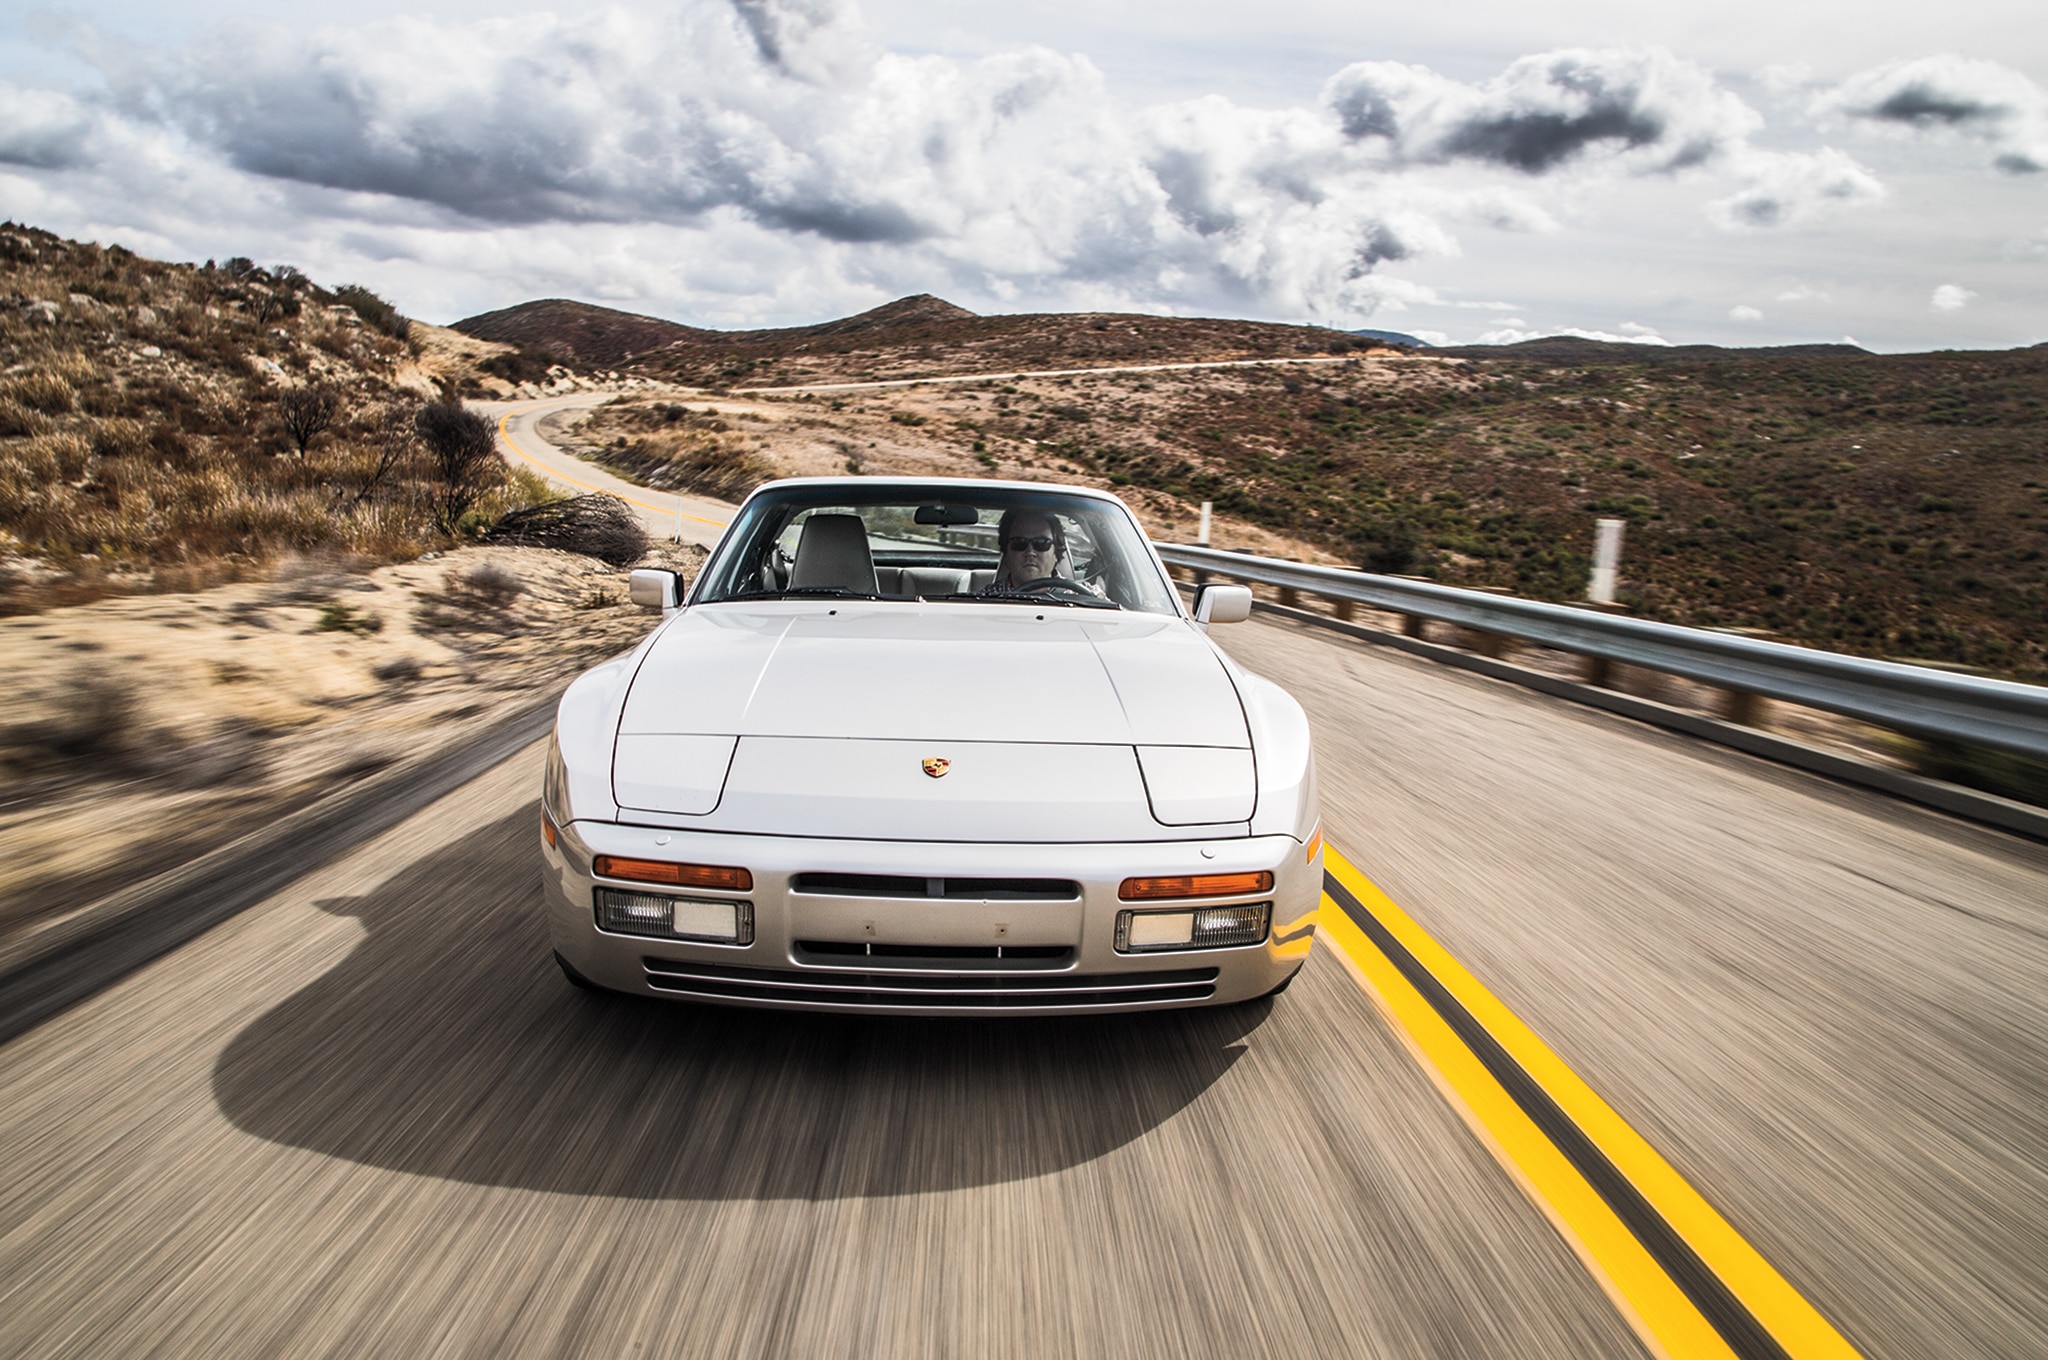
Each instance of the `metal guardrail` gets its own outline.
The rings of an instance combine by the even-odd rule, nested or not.
[[[2048,760],[2048,688],[1855,657],[1759,639],[1411,580],[1191,546],[1157,545],[1161,559],[1172,566],[1459,626],[1484,635],[1513,639],[1699,681],[1738,696],[1755,695],[1837,713],[1917,736],[1990,747]]]

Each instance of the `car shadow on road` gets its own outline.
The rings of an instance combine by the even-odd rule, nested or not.
[[[1109,1018],[939,1020],[791,1015],[574,992],[554,968],[540,911],[534,814],[521,810],[404,869],[366,896],[320,901],[323,910],[360,919],[368,934],[348,958],[236,1035],[215,1066],[214,1090],[221,1109],[239,1128],[267,1140],[411,1174],[580,1195],[699,1199],[824,1199],[897,1195],[1019,1180],[1086,1162],[1133,1141],[1183,1109],[1231,1068],[1268,1004]]]

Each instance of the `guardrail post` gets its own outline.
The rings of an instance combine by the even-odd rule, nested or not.
[[[1613,678],[1613,664],[1609,658],[1602,656],[1587,654],[1583,656],[1582,680],[1587,685],[1605,688],[1611,687]]]
[[[1403,635],[1411,638],[1422,639],[1426,637],[1425,631],[1426,621],[1423,616],[1412,614],[1402,614],[1402,620],[1401,631]]]
[[[1353,622],[1355,614],[1355,603],[1348,598],[1337,598],[1332,601],[1334,617],[1339,621]]]
[[[1478,628],[1466,628],[1465,632],[1469,640],[1470,649],[1492,660],[1504,660],[1511,654],[1516,645],[1516,640],[1504,634]],[[1502,587],[1482,587],[1472,588],[1483,593],[1504,596],[1512,595],[1512,591]]]
[[[1291,608],[1299,608],[1299,596],[1298,591],[1295,587],[1287,586],[1280,586],[1278,594],[1278,601],[1281,606]]]
[[[1766,702],[1762,697],[1752,692],[1731,688],[1722,690],[1721,715],[1728,722],[1754,727],[1762,725]]]

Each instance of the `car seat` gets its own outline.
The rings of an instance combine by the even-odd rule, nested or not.
[[[865,526],[857,514],[814,514],[804,522],[788,586],[792,589],[811,587],[837,588],[866,593],[878,593],[876,574]]]

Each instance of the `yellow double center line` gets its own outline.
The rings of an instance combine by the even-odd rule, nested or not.
[[[1333,848],[1326,847],[1322,929],[1452,1104],[1560,1231],[1649,1348],[1658,1356],[1800,1360],[1858,1355],[1848,1342],[1641,1137],[1484,986]]]

